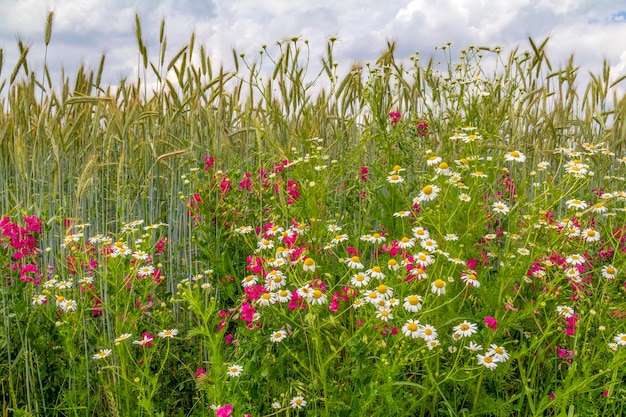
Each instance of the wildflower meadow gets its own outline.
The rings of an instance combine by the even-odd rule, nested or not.
[[[550,63],[545,39],[507,52],[492,46],[468,46],[457,54],[446,44],[399,61],[392,42],[374,63],[339,63],[332,58],[336,39],[330,38],[324,57],[311,56],[308,41],[297,37],[262,46],[253,58],[233,51],[232,70],[212,61],[193,34],[183,48],[170,53],[163,21],[156,51],[147,47],[136,19],[139,75],[113,86],[102,84],[105,56],[95,70],[84,67],[56,82],[45,64],[41,73],[31,69],[28,45],[18,38],[19,59],[14,69],[0,68],[1,121],[0,126],[0,394],[3,416],[617,416],[626,414],[626,98],[622,78],[615,78],[606,61],[600,74],[583,74],[574,61]],[[44,46],[53,48],[52,13],[43,31]]]

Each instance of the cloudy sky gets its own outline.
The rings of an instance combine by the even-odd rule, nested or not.
[[[598,71],[606,57],[615,74],[626,74],[626,0],[312,0],[151,0],[135,1],[113,0],[0,0],[0,46],[4,51],[4,65],[0,78],[8,78],[19,54],[15,41],[19,37],[31,46],[29,63],[37,69],[42,63],[45,16],[52,9],[56,15],[48,60],[54,78],[62,64],[70,75],[80,63],[95,69],[103,52],[107,57],[105,81],[114,84],[118,78],[136,75],[137,49],[135,38],[134,17],[137,12],[141,19],[144,39],[149,53],[156,61],[160,20],[165,18],[168,49],[173,55],[188,41],[193,30],[196,34],[196,43],[205,45],[215,62],[223,62],[229,68],[232,64],[232,47],[250,57],[256,55],[263,44],[274,45],[277,40],[297,36],[308,40],[315,62],[319,61],[329,37],[338,37],[334,56],[341,66],[349,67],[352,62],[375,60],[384,50],[388,40],[396,41],[398,58],[407,57],[418,50],[423,58],[431,57],[435,47],[450,42],[458,49],[471,45],[501,46],[506,54],[518,44],[522,50],[529,49],[528,36],[539,42],[550,36],[548,54],[553,64],[563,63],[574,52],[576,63],[585,71]]]

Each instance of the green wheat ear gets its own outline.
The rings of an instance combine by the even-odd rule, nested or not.
[[[109,409],[110,415],[113,417],[119,417],[119,414],[117,402],[113,393],[107,385],[103,385],[104,390],[106,399]]]
[[[54,12],[51,11],[47,13],[46,22],[44,37],[44,43],[46,47],[49,45],[51,38],[53,26],[54,18]]]

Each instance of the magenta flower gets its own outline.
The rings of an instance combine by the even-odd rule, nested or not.
[[[429,125],[428,124],[425,120],[421,119],[417,121],[417,132],[419,136],[424,136],[428,134],[428,129]]]
[[[576,329],[576,327],[578,316],[579,315],[575,314],[570,317],[565,320],[567,320],[567,324],[566,335],[569,336],[574,336]]]
[[[239,183],[239,187],[240,191],[250,191],[252,186],[252,183],[250,179],[251,177],[251,173],[247,171],[244,175],[244,179]]]
[[[367,166],[361,166],[360,171],[360,178],[362,182],[367,182],[368,179],[367,176],[369,174],[369,170]]]
[[[248,302],[244,302],[240,308],[240,318],[248,323],[250,323],[254,321],[254,316],[255,318],[256,311]]]
[[[216,417],[231,417],[233,409],[232,405],[228,404],[222,407],[221,407],[216,410]]]
[[[32,264],[26,264],[21,268],[20,273],[20,279],[24,282],[31,282],[35,281],[36,275],[40,273],[36,265]]]
[[[494,330],[498,329],[497,328],[497,322],[495,318],[490,316],[488,316],[484,318],[485,325],[489,327]]]
[[[40,219],[38,217],[34,216],[26,216],[25,215],[24,220],[27,225],[27,231],[30,232],[37,233],[41,233],[42,231],[42,223]]]
[[[215,160],[213,156],[209,157],[210,156],[205,156],[204,161],[205,163],[204,170],[207,171],[210,169],[214,166]]]

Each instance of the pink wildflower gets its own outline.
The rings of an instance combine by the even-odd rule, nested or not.
[[[484,320],[485,324],[492,329],[495,330],[497,329],[497,322],[495,318],[490,316],[488,316],[484,318]]]
[[[215,162],[215,158],[213,157],[205,156],[204,159],[205,164],[204,169],[206,171],[207,171],[213,167]]]
[[[349,255],[354,256],[358,256],[360,252],[353,247],[351,246],[346,249],[346,250]]]
[[[35,275],[39,273],[39,271],[36,265],[32,264],[26,264],[21,268],[20,273],[20,279],[24,282],[31,282],[35,281]]]
[[[417,121],[417,132],[419,136],[424,136],[428,134],[428,129],[429,125],[428,124],[425,120],[421,119]]]
[[[252,183],[250,179],[251,177],[251,173],[247,171],[244,175],[244,177],[240,183],[239,182],[239,187],[240,191],[250,191],[252,186]]]
[[[228,404],[222,407],[221,407],[216,410],[216,417],[231,417],[233,409],[232,405]]]
[[[369,174],[369,170],[367,166],[361,166],[360,171],[360,180],[363,182],[367,182],[368,180],[367,175]]]
[[[567,326],[566,335],[569,336],[574,336],[576,329],[576,327],[578,316],[579,315],[575,314],[570,317],[566,319],[568,327]]]
[[[397,112],[390,112],[389,115],[391,119],[391,123],[394,124],[398,123],[398,122],[401,117],[401,113]]]

